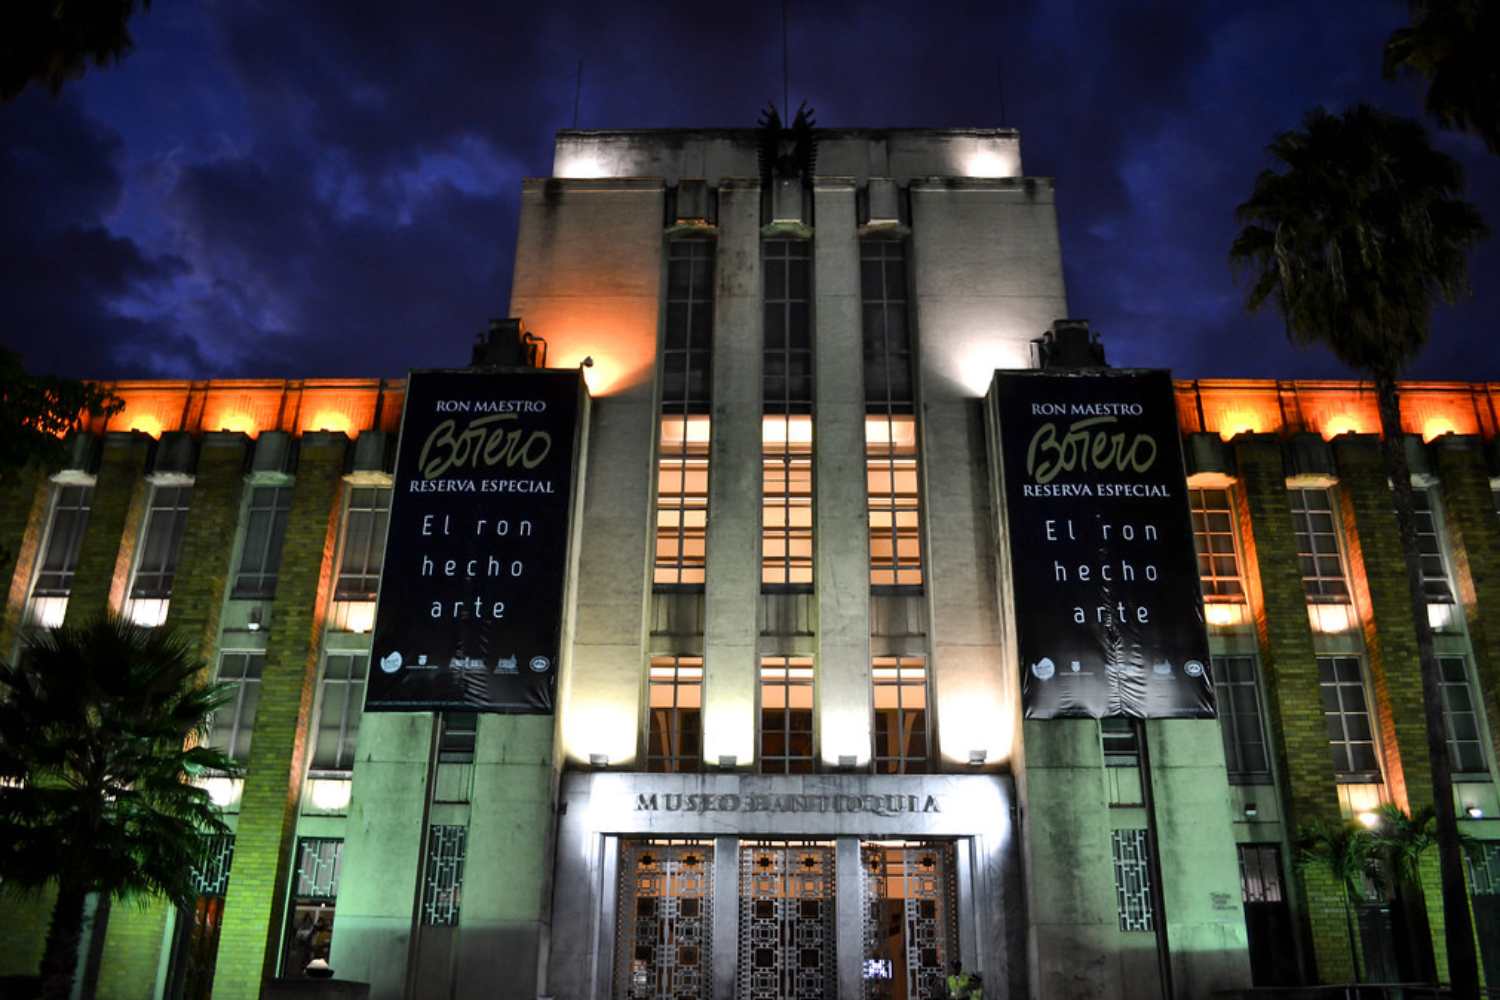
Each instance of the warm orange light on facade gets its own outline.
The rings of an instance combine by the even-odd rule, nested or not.
[[[1348,414],[1339,414],[1329,418],[1323,426],[1322,431],[1322,436],[1329,440],[1347,433],[1367,433],[1358,418]]]
[[[152,414],[139,414],[130,418],[127,429],[131,431],[143,433],[153,438],[159,438],[163,430],[162,422]]]
[[[1261,433],[1264,429],[1260,416],[1253,411],[1241,409],[1225,411],[1221,416],[1217,429],[1222,439],[1226,441],[1245,433]]]
[[[304,421],[303,431],[330,431],[348,434],[351,425],[349,416],[345,413],[331,410],[317,411],[309,420]]]
[[[218,426],[209,426],[205,421],[205,429],[230,432],[241,433],[254,437],[258,432],[255,420],[250,414],[240,412],[221,413],[216,422]]]
[[[1430,442],[1440,436],[1458,432],[1453,420],[1443,416],[1434,416],[1426,419],[1422,426],[1422,437],[1425,442]]]

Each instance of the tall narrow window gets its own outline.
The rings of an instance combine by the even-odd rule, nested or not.
[[[1135,768],[1140,767],[1140,756],[1139,733],[1134,719],[1122,717],[1106,717],[1099,720],[1103,759],[1106,767]]]
[[[364,654],[330,653],[325,660],[320,696],[319,720],[311,768],[315,771],[349,771],[353,767],[359,724],[362,712],[368,657]]]
[[[1279,846],[1274,844],[1241,844],[1237,847],[1242,885],[1242,901],[1246,903],[1279,903],[1285,900],[1282,878]]]
[[[1257,678],[1256,661],[1253,656],[1221,656],[1212,660],[1219,718],[1230,781],[1242,783],[1269,783],[1271,779]]]
[[[651,658],[648,679],[648,711],[646,771],[669,773],[698,771],[701,765],[701,717],[703,670],[701,657],[665,657]]]
[[[46,628],[59,626],[63,622],[82,543],[90,512],[94,490],[92,486],[68,485],[57,487],[43,547],[40,567],[32,593],[29,614],[30,624]]]
[[[812,584],[812,467],[814,387],[812,365],[811,298],[811,257],[808,243],[794,240],[774,240],[763,243],[764,317],[763,368],[763,586],[805,589]]]
[[[927,698],[927,680],[924,660],[920,657],[875,657],[872,666],[875,747],[873,756],[876,773],[888,774],[909,773],[926,773],[929,769],[929,752]]]
[[[341,871],[343,840],[329,838],[298,838],[295,881],[288,911],[288,923],[282,972],[284,978],[299,978],[307,975],[306,966],[315,959],[328,960],[334,928],[337,898]]]
[[[140,552],[131,588],[127,616],[138,624],[149,626],[160,625],[166,619],[193,490],[191,486],[154,486],[151,491],[146,519],[140,542]]]
[[[891,240],[869,240],[861,244],[862,338],[866,409],[866,449],[870,544],[870,584],[875,587],[920,586],[923,581],[921,550],[921,507],[918,483],[918,451],[904,243]]]
[[[1112,843],[1119,926],[1120,931],[1138,931],[1149,932],[1154,929],[1148,831],[1144,829],[1120,829],[1112,831]]]
[[[668,253],[667,308],[664,332],[661,432],[658,470],[657,541],[653,580],[660,587],[700,587],[704,582],[708,504],[708,469],[710,430],[712,337],[713,332],[715,244],[710,240],[694,239],[671,241]]]
[[[1438,523],[1437,511],[1429,490],[1414,489],[1412,495],[1418,547],[1420,555],[1422,581],[1425,598],[1429,604],[1454,604],[1454,598]]]
[[[439,748],[439,761],[446,763],[470,763],[474,761],[477,742],[478,713],[470,712],[450,712],[442,712]]]
[[[1289,493],[1295,535],[1298,545],[1299,564],[1307,600],[1313,603],[1348,603],[1350,599],[1335,510],[1330,492],[1326,489],[1291,489]]]
[[[209,731],[208,744],[243,765],[248,762],[264,663],[264,654],[257,652],[224,652],[220,658],[217,680],[232,687],[232,697],[214,713]]]
[[[813,721],[814,683],[813,660],[809,657],[765,657],[761,664],[761,687],[760,768],[763,773],[811,773],[815,770]]]
[[[292,488],[288,486],[254,486],[251,491],[246,513],[246,530],[233,595],[236,599],[270,599],[274,596],[292,496]]]
[[[1243,601],[1244,592],[1236,544],[1232,498],[1228,489],[1193,489],[1189,491],[1195,545],[1203,594],[1206,600]]]
[[[1380,780],[1379,766],[1370,719],[1360,659],[1352,656],[1326,656],[1317,658],[1322,703],[1336,777],[1341,780],[1359,782]]]
[[[345,521],[341,560],[336,589],[336,600],[374,601],[378,591],[390,505],[390,489],[385,487],[358,487],[351,490]]]
[[[1439,658],[1445,728],[1452,770],[1456,774],[1482,774],[1488,777],[1488,768],[1484,751],[1479,718],[1468,674],[1467,659],[1461,656],[1444,656]]]
[[[421,904],[421,923],[426,926],[456,927],[459,922],[466,850],[467,828],[461,825],[431,825],[429,829]]]
[[[805,589],[811,585],[813,577],[812,444],[812,420],[807,415],[765,416],[763,430],[762,586]]]

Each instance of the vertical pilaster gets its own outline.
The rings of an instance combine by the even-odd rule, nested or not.
[[[91,512],[80,547],[79,558],[65,619],[66,625],[78,625],[104,613],[122,610],[138,536],[142,523],[147,490],[144,477],[153,442],[146,435],[134,432],[108,432],[105,436]]]
[[[864,950],[863,931],[866,918],[863,895],[863,872],[858,838],[845,836],[836,840],[835,874],[837,894],[835,900],[836,956],[838,988],[839,997],[856,997],[862,995]],[[820,223],[827,220],[819,211]]]
[[[738,838],[734,836],[719,836],[714,840],[713,953],[713,980],[711,996],[715,1000],[735,1000],[738,962],[739,891]]]
[[[46,528],[52,485],[40,467],[29,466],[16,473],[0,487],[0,584],[5,585],[6,601],[0,621],[0,656],[9,656],[18,637],[21,620]]]
[[[814,442],[815,530],[817,625],[818,727],[823,765],[837,767],[839,756],[853,756],[861,766],[869,762],[871,746],[871,697],[869,651],[869,536],[866,487],[860,264],[853,183],[846,179],[819,178],[814,191],[818,230],[814,245],[816,340],[815,358],[816,422]]]
[[[734,755],[741,767],[754,763],[758,625],[756,612],[760,598],[760,537],[762,485],[762,366],[763,334],[759,183],[726,180],[720,187],[715,313],[713,341],[713,387],[705,602],[704,759],[712,764],[725,755]]]
[[[346,438],[340,433],[316,432],[303,435],[272,614],[259,700],[236,832],[235,856],[227,893],[214,981],[216,1000],[255,1000],[264,978],[273,974],[291,864],[291,850],[305,762],[309,718],[317,675],[319,650],[332,576]]]

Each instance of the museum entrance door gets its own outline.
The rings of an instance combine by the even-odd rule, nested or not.
[[[864,906],[864,948],[863,979],[865,1000],[940,1000],[947,997],[946,978],[950,963],[957,959],[956,886],[953,843],[949,842],[889,841],[861,843],[862,895]]]
[[[714,857],[711,841],[634,840],[622,842],[620,858],[620,919],[618,923],[616,995],[633,1000],[701,1000],[710,996]]]
[[[838,993],[835,942],[836,849],[833,843],[813,842],[744,841],[739,846],[739,945],[737,979],[737,1000],[833,1000]]]

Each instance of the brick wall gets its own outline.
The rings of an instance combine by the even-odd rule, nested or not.
[[[272,974],[283,915],[300,786],[305,767],[306,735],[315,687],[324,610],[329,596],[346,440],[342,434],[314,433],[304,435],[274,602],[260,696],[237,827],[234,862],[228,889],[216,965],[214,995],[217,1000],[256,1000],[263,978]]]
[[[50,482],[39,468],[28,468],[17,473],[0,488],[0,580],[5,582],[6,603],[0,618],[0,656],[9,656],[16,639],[46,524],[52,490]]]
[[[150,438],[138,433],[108,433],[105,438],[91,513],[83,538],[65,621],[66,625],[78,625],[109,610],[119,611],[123,604],[137,536],[141,529],[147,492],[144,477],[152,443]]]

